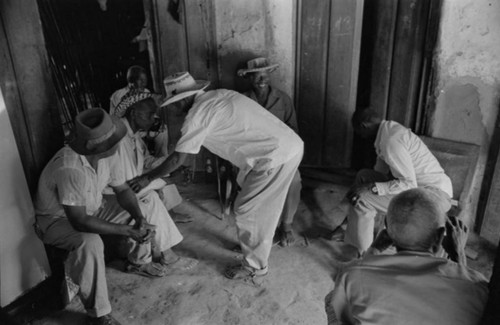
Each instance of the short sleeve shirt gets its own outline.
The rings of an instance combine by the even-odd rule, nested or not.
[[[182,135],[176,146],[176,151],[195,154],[203,146],[220,157],[229,161],[238,167],[243,173],[252,169],[257,170],[265,170],[276,167],[290,160],[303,152],[303,142],[297,134],[267,110],[251,99],[239,93],[230,90],[220,89],[207,92],[197,96],[193,105],[188,114],[181,130]]]
[[[72,206],[85,206],[88,215],[93,215],[100,207],[102,203],[102,195],[103,191],[106,186],[118,186],[124,184],[126,180],[121,163],[116,154],[110,157],[99,160],[97,170],[92,167],[84,156],[78,154],[68,147],[64,147],[57,152],[44,169],[39,180],[38,189],[35,203],[36,215],[42,215],[60,217],[66,217],[64,212],[63,205]]]

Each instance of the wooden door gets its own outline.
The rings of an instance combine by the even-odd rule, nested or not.
[[[363,0],[309,0],[299,2],[299,22],[298,39],[296,104],[298,112],[299,132],[305,143],[304,165],[339,167],[348,167],[350,163],[352,136],[350,117],[355,110],[363,11]]]

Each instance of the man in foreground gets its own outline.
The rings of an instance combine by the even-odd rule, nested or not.
[[[377,161],[373,170],[365,169],[358,172],[355,183],[332,215],[336,227],[347,217],[347,227],[344,241],[360,254],[366,251],[373,241],[374,231],[374,219],[378,212],[385,213],[391,199],[396,195],[406,190],[418,187],[426,188],[432,192],[437,202],[442,205],[446,212],[451,206],[450,200],[453,194],[451,181],[437,160],[420,138],[408,129],[394,121],[382,120],[376,112],[369,108],[357,110],[352,117],[353,130],[361,137],[373,141],[377,156]]]
[[[387,229],[385,235],[395,246],[397,251],[396,255],[366,255],[361,259],[350,263],[337,276],[334,290],[326,297],[326,307],[330,324],[479,324],[488,294],[487,281],[483,275],[466,267],[465,249],[467,228],[458,220],[454,218],[448,220],[442,208],[437,204],[433,193],[424,189],[411,189],[400,194],[393,198],[389,206],[386,219]],[[443,246],[450,256],[455,256],[456,262],[437,257]]]
[[[269,84],[270,79],[269,74],[277,68],[278,64],[269,64],[267,58],[257,58],[247,62],[247,69],[240,69],[237,75],[249,78],[252,88],[243,94],[254,100],[283,122],[298,134],[298,128],[295,110],[291,98],[285,93]],[[296,211],[300,202],[301,187],[301,178],[298,170],[293,179],[288,192],[280,219],[280,224],[277,230],[278,234],[279,242],[281,246],[289,246],[293,244],[295,240],[293,234],[292,225]]]
[[[151,212],[151,206],[147,203],[138,201],[135,194],[127,185],[121,162],[117,158],[116,152],[120,142],[127,133],[125,125],[117,119],[113,119],[101,108],[87,110],[77,115],[73,134],[68,146],[60,149],[43,170],[39,182],[35,206],[36,210],[37,232],[44,243],[70,251],[66,263],[67,274],[75,284],[79,285],[79,295],[90,317],[91,324],[117,324],[110,314],[111,310],[106,283],[103,242],[98,234],[120,235],[128,237],[128,256],[127,271],[154,277],[163,277],[167,273],[162,265],[152,262],[150,239],[154,236],[156,227],[147,220]],[[116,205],[103,200],[103,191],[106,186],[112,187],[116,195]]]
[[[289,186],[302,158],[303,150],[303,142],[291,129],[261,106],[245,96],[233,91],[223,89],[204,92],[203,89],[208,86],[208,82],[195,81],[189,73],[185,72],[167,77],[164,82],[168,100],[162,105],[172,110],[179,116],[184,116],[185,120],[181,131],[182,135],[176,146],[175,152],[157,168],[129,182],[134,191],[138,191],[155,179],[172,172],[182,165],[188,154],[197,154],[203,145],[213,153],[237,166],[240,170],[237,180],[241,190],[234,204],[234,210],[239,240],[244,257],[242,265],[227,267],[225,274],[230,279],[250,279],[268,274],[268,260],[272,245],[272,238],[278,222]]]

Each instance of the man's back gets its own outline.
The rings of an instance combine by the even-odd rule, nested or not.
[[[230,161],[241,169],[248,169],[264,170],[275,167],[288,161],[302,152],[302,140],[286,125],[260,105],[243,95],[233,91],[221,89],[205,93],[197,97],[187,117],[182,129],[182,137],[177,145],[176,151],[191,153],[197,153],[201,145],[221,157]]]
[[[349,266],[338,276],[332,302],[337,317],[345,323],[367,324],[478,324],[487,298],[487,281],[481,274],[453,262],[424,253],[410,252],[401,252],[395,255],[387,255],[369,256]]]

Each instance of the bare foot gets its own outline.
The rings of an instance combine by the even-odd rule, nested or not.
[[[294,235],[292,230],[288,230],[286,231],[282,231],[280,237],[280,245],[283,247],[287,247],[293,245],[293,244],[295,241]]]
[[[198,260],[192,258],[186,257],[180,257],[179,255],[179,257],[176,261],[171,263],[167,263],[164,261],[161,262],[167,271],[184,271],[192,269],[198,264]]]

